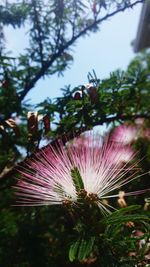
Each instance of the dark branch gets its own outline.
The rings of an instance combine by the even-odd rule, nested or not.
[[[61,56],[63,52],[67,49],[78,39],[82,36],[86,34],[98,25],[109,18],[110,18],[117,14],[121,12],[123,12],[128,8],[132,8],[136,5],[140,3],[143,3],[147,0],[137,0],[137,1],[129,5],[126,5],[122,8],[118,9],[115,11],[111,13],[106,15],[102,18],[98,19],[99,20],[95,21],[90,25],[85,28],[79,33],[78,34],[73,36],[71,40],[66,43],[65,45],[61,46],[58,52],[54,54],[50,57],[49,61],[43,64],[43,66],[37,73],[33,79],[27,84],[26,85],[23,91],[20,96],[20,101],[22,101],[26,95],[35,85],[38,80],[45,75],[46,72],[53,63]]]
[[[42,38],[40,37],[42,37],[41,33],[42,35],[42,30],[40,24],[39,17],[38,19],[38,14],[36,8],[36,3],[37,2],[33,1],[32,2],[34,13],[34,24],[35,30],[37,30],[37,34],[36,38],[37,40],[38,45],[39,43],[39,53],[41,62],[41,66],[43,66],[43,49]],[[35,35],[36,35],[36,31],[35,31]]]
[[[108,123],[117,121],[121,121],[123,122],[140,118],[150,119],[150,115],[146,114],[137,114],[133,115],[117,115],[105,118],[106,119],[101,119],[91,125],[91,129],[96,126],[103,125],[104,123]],[[52,146],[57,148],[58,142],[60,140],[62,141],[64,145],[69,141],[76,137],[77,137],[82,133],[90,129],[85,126],[79,129],[73,130],[68,133],[65,133],[60,136],[58,136],[50,143]],[[16,164],[14,167],[10,167],[9,170],[6,166],[5,168],[0,175],[0,185],[4,183],[3,182],[11,177],[15,176],[16,170]],[[41,151],[46,149],[48,145],[47,145],[40,149],[40,150]],[[33,155],[29,156],[32,157]],[[38,151],[39,151],[39,149],[37,150]],[[26,158],[25,159],[26,161]]]

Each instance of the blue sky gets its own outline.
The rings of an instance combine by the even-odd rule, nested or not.
[[[94,70],[96,71],[97,77],[101,79],[109,76],[110,72],[119,69],[125,70],[127,66],[131,60],[135,55],[132,48],[131,43],[135,38],[137,31],[141,8],[141,5],[138,5],[132,9],[126,11],[117,15],[106,21],[101,24],[100,31],[96,33],[91,33],[90,36],[87,36],[78,40],[73,48],[73,53],[74,59],[73,63],[70,68],[64,72],[64,77],[59,77],[56,75],[39,81],[26,97],[32,104],[38,103],[42,101],[47,97],[54,98],[62,94],[60,89],[67,85],[71,84],[72,88],[79,85],[88,83],[87,76],[88,72]],[[24,32],[15,31],[15,35],[11,29],[7,29],[6,32],[10,50],[19,51],[21,46],[24,46],[25,41]]]

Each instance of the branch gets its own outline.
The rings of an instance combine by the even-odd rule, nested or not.
[[[8,168],[7,165],[0,174],[0,180],[7,176],[9,173],[9,176],[11,172],[14,168],[14,166]]]
[[[131,120],[136,120],[134,119],[141,118],[150,119],[150,115],[146,114],[142,114],[126,115],[121,115],[117,114],[117,115],[109,117],[105,117],[107,118],[96,120],[98,121],[91,124],[91,129],[96,126],[99,126],[104,124],[105,123],[109,123],[117,121],[121,121],[123,122]],[[62,136],[56,138],[55,140],[51,142],[52,145],[56,143],[60,138],[64,144],[70,140],[74,138],[79,136],[82,133],[90,129],[89,128],[85,126],[77,130],[73,130],[68,133],[65,133],[61,135]],[[44,146],[43,149],[45,148]]]
[[[141,118],[150,119],[150,115],[146,114],[142,114],[126,115],[118,115],[120,114],[113,116],[112,117],[108,117],[103,120],[100,119],[98,122],[92,124],[94,125],[91,126],[95,127],[94,126],[102,125],[104,123],[108,123],[112,122],[117,121],[119,120],[124,122],[125,121],[131,120],[135,119],[134,120],[138,118]]]
[[[123,12],[128,8],[132,8],[136,5],[140,3],[143,3],[147,0],[137,0],[137,1],[131,4],[127,5],[122,8],[118,9],[115,11],[106,15],[102,18],[101,18],[96,21],[95,21],[90,25],[86,27],[79,33],[71,38],[72,39],[65,44],[66,45],[61,46],[58,52],[53,54],[50,58],[50,60],[45,63],[41,69],[37,72],[35,76],[25,87],[19,98],[20,100],[21,101],[22,101],[28,92],[34,87],[36,83],[41,77],[45,75],[46,72],[49,68],[54,63],[56,59],[60,57],[64,51],[70,47],[74,42],[82,36],[86,34],[94,28],[99,24],[108,19],[121,12]]]
[[[35,32],[35,38],[37,39],[39,46],[39,53],[41,61],[41,67],[43,64],[43,47],[41,35],[42,31],[40,24],[39,17],[38,19],[38,14],[36,8],[36,2],[32,0],[32,2],[34,13],[34,21],[35,31],[36,29],[37,31],[37,37],[36,35],[36,30]]]
[[[120,120],[123,122],[134,119],[139,118],[141,118],[150,119],[150,115],[146,114],[137,114],[133,115],[117,115],[110,117],[104,118],[106,119],[101,119],[91,125],[91,130],[92,128],[93,127],[98,126],[103,124],[106,123],[114,122]],[[77,137],[82,133],[90,129],[85,126],[79,129],[73,130],[67,133],[62,134],[61,136],[57,136],[50,144],[55,148],[57,148],[59,140],[61,140],[64,145],[69,141],[76,137]],[[13,167],[8,168],[6,167],[2,172],[0,175],[0,185],[8,179],[15,176],[16,170],[16,165]],[[44,151],[49,145],[49,144],[37,150],[29,157],[34,157],[34,154],[39,151]],[[28,157],[18,164],[22,164]]]

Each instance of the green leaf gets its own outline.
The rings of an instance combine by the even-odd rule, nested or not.
[[[126,213],[135,211],[140,209],[142,207],[139,205],[132,205],[124,208],[118,209],[120,210],[115,211],[105,219],[107,220],[107,218],[110,218],[108,219],[120,216],[126,214]]]
[[[84,185],[82,179],[82,178],[77,167],[75,167],[75,168],[71,170],[71,174],[73,181],[75,187],[77,192],[81,191],[80,190],[84,189]]]
[[[106,224],[122,223],[123,223],[130,221],[134,221],[132,222],[137,221],[150,221],[150,218],[149,217],[145,215],[133,214],[134,215],[119,216],[117,218],[117,216],[113,218],[107,218]]]
[[[88,239],[82,238],[80,238],[70,246],[69,253],[69,258],[71,262],[75,260],[76,259],[80,261],[85,259],[89,256],[92,251],[94,245],[95,239],[95,237],[93,236]]]
[[[80,239],[79,239],[71,245],[69,251],[69,259],[71,262],[75,260],[76,258],[77,253],[80,243]]]
[[[81,240],[81,243],[79,249],[78,256],[78,260],[83,260],[87,258],[91,252],[94,244],[95,238],[96,237],[90,237],[88,240],[84,239]]]
[[[137,210],[138,210],[142,207],[139,205],[131,205],[133,206],[126,207],[114,212],[110,215],[102,220],[104,224],[108,225],[119,224],[125,223],[129,221],[134,221],[132,222],[139,221],[150,221],[150,219],[147,215],[143,214],[137,214]],[[136,213],[133,212],[136,211]]]

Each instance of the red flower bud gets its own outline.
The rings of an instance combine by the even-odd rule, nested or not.
[[[81,100],[82,96],[81,98],[81,94],[78,90],[74,95],[73,99],[74,97],[74,100]]]

